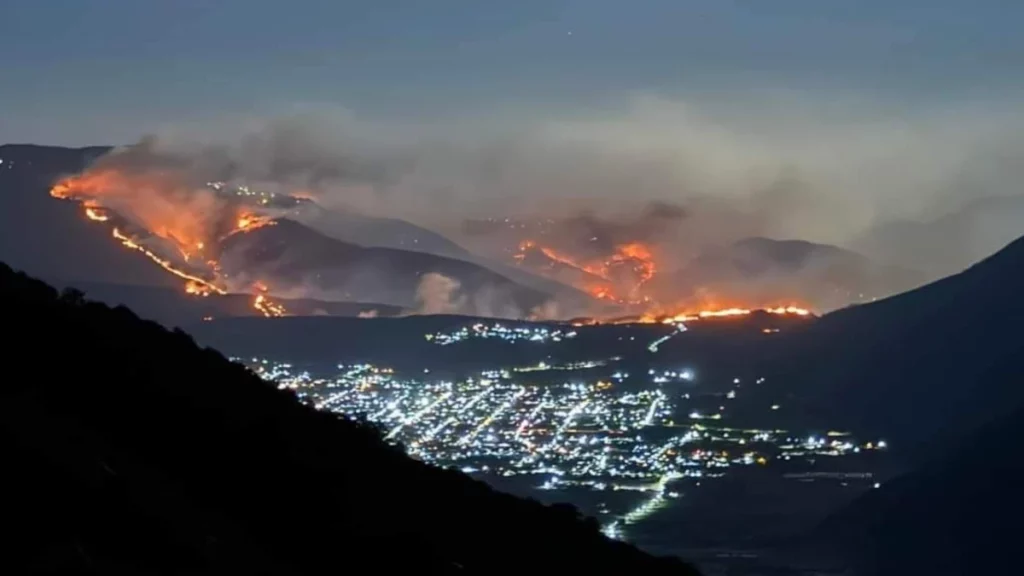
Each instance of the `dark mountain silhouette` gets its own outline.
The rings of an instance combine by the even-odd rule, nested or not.
[[[425,275],[431,273],[439,274],[458,282],[458,288],[450,295],[450,299],[465,298],[464,312],[486,315],[509,313],[513,316],[523,315],[546,300],[548,295],[519,285],[492,271],[464,261],[423,253],[385,248],[369,248],[339,241],[319,233],[295,221],[286,218],[276,220],[277,224],[228,238],[222,246],[222,261],[226,270],[263,279],[278,289],[313,288],[342,295],[337,299],[363,301],[373,300],[399,306],[413,307],[417,305],[417,292]]]
[[[945,453],[917,470],[872,490],[827,520],[803,546],[811,555],[826,556],[854,569],[856,576],[903,576],[909,574],[926,574],[930,576],[958,576],[968,574],[1010,574],[1019,572],[1018,533],[1015,528],[1024,514],[1024,498],[1018,489],[1024,456],[1024,408],[1024,404],[1010,415],[988,425],[961,443],[946,447]]]
[[[4,447],[10,499],[2,517],[8,528],[5,568],[13,573],[172,574],[332,574],[371,567],[383,573],[476,574],[543,570],[601,574],[695,574],[694,570],[678,560],[652,557],[627,544],[606,539],[594,521],[580,517],[571,506],[546,506],[497,492],[459,472],[432,468],[383,443],[380,432],[367,424],[308,407],[215,352],[198,348],[187,334],[138,319],[130,310],[85,301],[79,292],[62,293],[0,265],[0,294],[6,306],[7,357],[32,363],[33,377],[4,385],[0,405],[0,440]]]
[[[744,239],[727,246],[706,250],[681,270],[665,278],[685,294],[709,293],[718,299],[762,303],[795,301],[811,306],[818,310],[830,310],[855,302],[888,295],[915,287],[923,281],[923,277],[914,271],[879,265],[859,254],[839,247],[797,240],[777,240],[757,237]]]
[[[834,312],[802,328],[795,328],[768,347],[762,370],[771,375],[770,394],[786,393],[785,410],[779,412],[779,418],[806,418],[811,425],[849,427],[865,434],[871,432],[886,436],[907,456],[918,454],[913,448],[929,448],[919,453],[923,456],[1024,403],[1024,331],[1024,237],[961,273],[891,298]]]

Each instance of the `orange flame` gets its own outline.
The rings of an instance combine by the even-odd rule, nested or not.
[[[783,316],[796,316],[803,317],[812,315],[810,310],[794,306],[752,309],[734,307],[721,309],[708,309],[679,313],[663,317],[644,316],[640,321],[670,323],[687,322],[705,319],[740,317],[747,316],[757,311]]]
[[[85,210],[86,217],[91,220],[101,222],[109,220],[109,217],[102,209],[98,208],[86,207]]]
[[[211,293],[222,294],[227,294],[227,291],[213,283],[199,277],[187,273],[176,268],[173,264],[157,255],[139,244],[134,240],[125,235],[117,228],[113,228],[113,237],[120,241],[127,248],[140,252],[162,268],[174,275],[186,281],[186,292],[199,295],[206,296]]]
[[[132,217],[137,220],[152,234],[171,242],[177,249],[185,262],[192,262],[194,257],[202,254],[210,239],[215,211],[226,206],[224,201],[209,195],[195,195],[199,200],[192,204],[185,200],[175,203],[174,198],[192,198],[171,175],[154,172],[143,174],[128,174],[112,169],[97,169],[64,179],[54,185],[50,191],[51,197],[78,202],[83,208],[86,219],[101,223],[110,221],[110,213],[102,201],[108,199],[129,206]],[[127,248],[143,255],[169,273],[183,280],[185,293],[198,296],[228,295],[217,260],[206,258],[198,260],[214,279],[209,279],[187,271],[149,249],[118,227],[111,227],[112,236]],[[277,223],[268,217],[244,212],[237,217],[235,228],[220,240],[239,232],[247,232]],[[253,308],[265,316],[281,316],[286,314],[285,308],[268,298],[265,285],[260,294],[254,295]],[[205,208],[212,213],[202,213]]]
[[[534,240],[524,240],[519,245],[519,250],[513,257],[520,265],[524,262],[529,251],[537,250],[547,258],[549,270],[558,264],[580,271],[591,277],[596,277],[601,282],[589,282],[581,288],[595,298],[608,300],[623,304],[636,304],[650,301],[650,297],[643,294],[643,288],[655,275],[657,270],[652,252],[648,246],[639,242],[632,242],[617,246],[612,254],[604,259],[592,261],[582,261],[552,247],[538,245]],[[627,265],[632,273],[632,278],[624,280],[615,272]],[[624,283],[632,285],[626,287],[625,294],[619,294],[616,286]]]
[[[648,284],[657,276],[658,268],[654,252],[647,244],[640,242],[629,242],[615,246],[612,253],[603,259],[579,260],[563,252],[528,239],[521,242],[514,257],[519,264],[536,263],[535,259],[527,259],[531,251],[538,252],[548,259],[546,264],[537,271],[559,280],[566,280],[595,298],[626,306],[638,306],[647,311],[640,319],[645,322],[674,322],[745,316],[756,310],[782,315],[805,316],[812,314],[809,309],[789,304],[782,306],[767,306],[761,301],[758,308],[749,303],[724,303],[701,297],[685,306],[672,306],[661,304],[648,293]],[[556,265],[563,265],[587,274],[585,278],[574,277],[570,279],[551,274]]]
[[[286,313],[284,307],[271,301],[264,294],[257,294],[253,303],[254,308],[261,312],[265,317],[277,317],[284,316]]]
[[[250,213],[244,213],[239,216],[236,222],[236,231],[248,232],[262,227],[276,225],[277,222],[266,216],[261,216]]]

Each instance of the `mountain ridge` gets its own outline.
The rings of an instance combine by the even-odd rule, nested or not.
[[[1003,415],[1005,410],[1024,402],[1024,390],[1014,383],[1024,381],[1024,366],[1015,360],[1024,352],[1018,328],[1024,320],[1024,301],[1018,297],[1024,290],[1024,236],[961,273],[888,298],[835,311],[802,328],[796,328],[773,343],[762,356],[762,369],[771,372],[770,380],[786,383],[791,414],[803,414],[811,422],[830,422],[865,431],[889,431],[890,439],[901,441],[909,454],[936,442],[938,438],[954,438],[961,430],[971,430]]]
[[[0,257],[38,276],[100,283],[171,287],[180,285],[178,281],[147,261],[125,250],[109,237],[110,231],[83,218],[79,207],[73,203],[56,201],[47,193],[54,182],[64,176],[80,172],[94,159],[111,149],[103,147],[71,148],[40,146],[17,146],[5,145],[0,148],[0,159],[5,159],[0,170],[0,194],[6,205],[0,216]],[[518,296],[512,301],[528,310],[544,301],[537,289],[523,286],[479,264],[442,257],[426,252],[405,251],[383,252],[386,248],[366,248],[381,262],[404,262],[409,270],[426,273],[439,262],[447,263],[442,267],[468,273],[472,278],[485,277],[494,280],[496,292],[506,291]],[[419,274],[407,275],[402,301],[390,303],[409,308],[414,307]],[[353,300],[376,301],[376,288]],[[473,282],[453,278],[468,289]]]

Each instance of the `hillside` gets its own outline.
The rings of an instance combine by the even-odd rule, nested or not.
[[[519,285],[489,270],[467,262],[424,253],[386,248],[369,248],[336,240],[289,219],[278,219],[275,226],[267,226],[246,234],[230,237],[222,246],[221,258],[226,271],[262,278],[278,289],[313,289],[343,295],[337,300],[375,301],[397,306],[412,307],[425,296],[436,298],[464,313],[518,316],[545,302],[547,295]],[[449,293],[423,294],[420,284],[427,273],[439,274],[458,283]]]
[[[233,239],[229,248],[245,247],[232,262],[235,276],[271,282],[275,289],[290,289],[289,294],[327,293],[325,299],[352,302],[374,302],[414,308],[422,275],[435,271],[459,283],[462,290],[451,297],[464,296],[462,311],[481,314],[524,313],[548,299],[548,291],[525,286],[478,263],[437,255],[418,247],[421,242],[436,252],[457,252],[461,249],[441,236],[401,220],[363,217],[357,214],[327,212],[306,201],[302,208],[319,211],[323,226],[344,229],[348,237],[363,242],[342,242],[291,219],[273,229]],[[0,146],[0,258],[37,276],[77,282],[168,287],[180,287],[182,282],[110,239],[112,227],[85,220],[77,202],[57,201],[48,194],[52,185],[62,177],[77,173],[111,150],[104,146],[78,149],[22,145]],[[286,260],[264,258],[268,252],[287,256]],[[159,251],[163,257],[177,258],[177,251]],[[403,248],[378,246],[386,243],[410,245]],[[137,225],[131,214],[115,214]],[[140,230],[139,242],[150,235]],[[565,289],[553,283],[550,288]],[[276,246],[260,244],[264,240]]]
[[[1024,432],[1020,426],[1024,418],[1024,405],[1012,414],[988,425],[952,450],[915,471],[871,491],[828,519],[805,546],[820,554],[827,551],[855,570],[856,576],[902,576],[908,574],[927,574],[931,576],[957,576],[965,574],[1008,574],[1018,572],[1020,562],[1016,549],[1016,531],[1010,527],[1016,524],[1024,510],[1024,500],[1018,488],[1024,449]]]
[[[79,208],[69,203],[54,201],[47,192],[57,177],[82,170],[89,162],[109,149],[102,147],[73,149],[25,145],[0,145],[0,233],[0,260],[38,276],[43,277],[168,287],[181,284],[150,263],[125,250],[110,238],[110,232],[83,219]]]
[[[397,218],[373,217],[341,209],[325,209],[314,201],[310,201],[297,208],[290,217],[321,233],[345,242],[371,247],[381,247],[422,252],[452,258],[465,259],[471,256],[470,252],[442,235]]]
[[[369,426],[306,407],[215,352],[198,348],[188,336],[138,319],[128,310],[88,302],[72,292],[60,296],[53,288],[1,266],[0,291],[10,311],[4,324],[9,358],[35,358],[32,380],[4,386],[0,428],[18,501],[4,513],[18,554],[6,557],[7,568],[99,573],[193,573],[312,574],[344,572],[351,566],[373,566],[380,571],[480,574],[501,570],[526,571],[541,565],[552,571],[574,570],[582,573],[693,574],[693,570],[678,560],[653,558],[624,543],[606,540],[593,522],[578,517],[571,508],[545,506],[499,493],[457,472],[431,468],[382,443],[379,433]],[[57,352],[60,362],[44,360]]]
[[[472,253],[439,233],[398,218],[371,216],[340,208],[327,209],[314,200],[304,200],[287,213],[287,218],[296,221],[322,235],[349,244],[353,244],[369,248],[378,248],[421,253],[464,262],[485,268],[525,287],[558,297],[561,305],[584,309],[593,302],[588,295],[569,286],[529,272],[521,268],[509,265]]]
[[[903,455],[914,454],[912,448],[937,447],[1005,414],[1009,410],[1024,403],[1024,364],[1019,361],[1024,355],[1024,298],[1024,237],[966,271],[894,297],[837,311],[802,329],[790,330],[762,355],[763,369],[773,384],[766,390],[785,391],[789,397],[779,418],[800,417],[815,425],[828,423],[883,435],[901,447]]]

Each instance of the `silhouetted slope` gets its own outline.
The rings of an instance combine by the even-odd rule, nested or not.
[[[1020,573],[1019,524],[1024,512],[1024,498],[1019,489],[1021,475],[1024,471],[1024,406],[1010,415],[985,427],[960,446],[947,447],[947,453],[912,473],[894,480],[860,498],[821,525],[809,546],[820,552],[830,551],[856,570],[857,576],[903,576],[913,574],[947,576]]]
[[[0,441],[5,449],[5,469],[16,485],[2,517],[15,549],[4,557],[6,571],[21,573],[28,565],[60,573],[135,574],[337,574],[370,570],[380,573],[474,574],[543,572],[593,574],[694,574],[678,560],[653,558],[624,543],[606,540],[593,522],[578,518],[571,509],[545,506],[500,493],[456,471],[434,469],[384,444],[373,427],[307,407],[212,350],[200,350],[188,335],[140,320],[126,309],[90,303],[0,266],[0,295],[5,306],[6,357],[32,376],[8,380],[0,393]]]
[[[1024,237],[962,273],[894,297],[826,315],[803,330],[791,330],[786,338],[777,339],[767,366],[771,395],[784,391],[788,396],[779,415],[788,419],[800,414],[823,426],[847,426],[863,434],[873,432],[897,441],[906,455],[910,447],[962,435],[1024,403],[1024,268]]]

